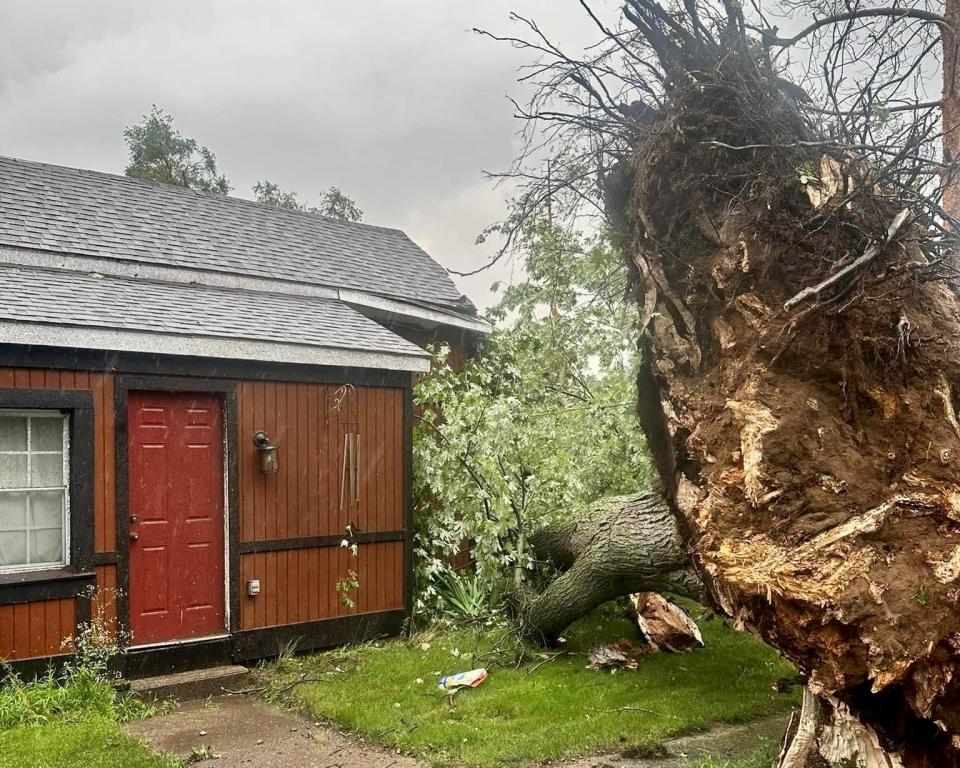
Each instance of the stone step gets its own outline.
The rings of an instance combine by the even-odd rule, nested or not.
[[[136,679],[129,681],[131,691],[141,697],[156,700],[171,700],[188,701],[223,695],[227,691],[236,691],[251,685],[251,671],[244,666],[232,665],[183,672],[160,676]]]

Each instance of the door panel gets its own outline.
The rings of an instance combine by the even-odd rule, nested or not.
[[[128,397],[129,567],[129,600],[132,643],[138,645],[202,637],[223,633],[225,625],[223,410],[220,398],[214,395],[152,392],[130,392]]]

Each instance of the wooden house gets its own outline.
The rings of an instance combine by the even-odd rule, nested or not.
[[[411,607],[411,387],[414,374],[428,370],[427,342],[446,341],[462,356],[488,328],[441,267],[402,232],[93,172],[0,157],[0,660],[48,660],[70,652],[69,640],[100,605],[130,637],[124,665],[130,674],[271,656],[291,642],[303,650],[400,631]]]

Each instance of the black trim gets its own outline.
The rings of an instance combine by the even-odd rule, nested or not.
[[[309,623],[279,626],[238,632],[234,636],[234,660],[239,662],[276,656],[292,646],[298,651],[315,650],[368,640],[378,637],[399,635],[403,628],[407,617],[406,610],[391,610],[327,619]]]
[[[115,380],[114,392],[115,470],[116,541],[118,558],[116,581],[117,588],[115,597],[118,629],[129,635],[129,554],[128,495],[127,392],[118,376]]]
[[[89,577],[93,567],[94,527],[94,420],[92,392],[57,389],[0,388],[0,409],[57,410],[69,415],[70,459],[70,564],[62,569],[7,574],[0,578],[0,605],[77,596],[89,583]],[[30,595],[48,595],[34,598]]]
[[[118,565],[120,560],[120,556],[118,552],[114,551],[115,552],[95,552],[92,557],[92,564],[95,566],[103,566]]]
[[[40,657],[18,660],[6,661],[0,669],[0,682],[4,682],[9,676],[10,671],[22,681],[32,681],[45,676],[51,671],[55,674],[59,674],[74,657],[70,654],[59,654],[54,656]]]
[[[129,582],[129,467],[128,444],[128,395],[130,391],[191,392],[222,394],[223,398],[224,439],[227,459],[224,469],[228,492],[225,502],[227,518],[229,581],[227,605],[230,615],[225,631],[233,631],[239,624],[240,555],[236,542],[239,529],[239,486],[237,470],[237,410],[235,381],[159,376],[121,376],[115,379],[116,491],[118,554],[118,574],[117,621],[123,630],[130,633]]]
[[[112,372],[123,374],[151,376],[189,376],[207,379],[228,379],[332,384],[346,384],[393,387],[409,386],[410,371],[291,364],[198,357],[119,352],[7,344],[0,343],[0,367],[23,367]]]
[[[0,604],[15,604],[75,597],[96,583],[96,574],[92,571],[80,571],[70,566],[64,568],[5,574],[0,575]]]
[[[126,653],[116,658],[112,664],[125,678],[130,679],[187,671],[222,665],[230,659],[233,643],[230,636],[208,640],[200,640],[162,646],[129,649]]]
[[[339,547],[345,538],[344,534],[268,540],[249,541],[240,543],[239,550],[241,554],[247,554],[300,549],[316,548]],[[351,541],[358,544],[403,541],[408,537],[406,531],[385,531],[381,532],[362,532],[354,534]]]

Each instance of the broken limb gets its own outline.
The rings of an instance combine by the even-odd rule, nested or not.
[[[568,626],[600,605],[614,598],[638,592],[666,592],[694,598],[702,597],[702,586],[692,566],[675,517],[659,494],[652,493],[602,499],[572,519],[543,529],[532,537],[531,543],[538,559],[551,561],[562,573],[539,595],[522,597],[517,611],[521,630],[526,637],[549,643],[554,642]]]

